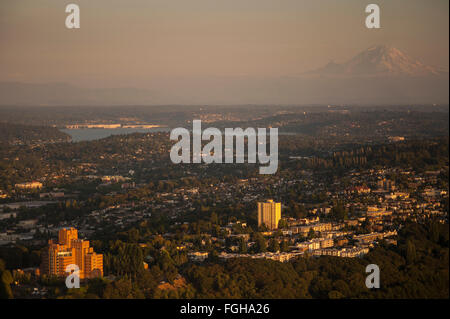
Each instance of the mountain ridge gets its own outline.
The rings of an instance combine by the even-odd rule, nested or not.
[[[158,81],[147,88],[86,88],[62,82],[45,83],[0,82],[0,105],[87,105],[91,106],[104,105],[144,105],[185,104],[189,105],[208,104],[228,104],[232,105],[251,104],[402,104],[449,104],[449,81],[448,72],[427,66],[397,49],[378,45],[366,49],[342,64],[331,62],[315,71],[294,76],[268,77],[255,78],[249,77],[206,78],[195,81],[173,79],[165,85],[158,86]],[[170,83],[170,89],[166,88]]]
[[[344,63],[340,63],[331,62],[320,68],[308,72],[306,74],[326,76],[355,76],[359,77],[364,76],[368,77],[393,76],[411,76],[415,77],[430,76],[438,76],[447,73],[444,70],[426,65],[396,48],[385,45],[374,45],[359,53]]]

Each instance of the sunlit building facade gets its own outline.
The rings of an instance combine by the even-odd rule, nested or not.
[[[42,255],[41,274],[60,276],[67,276],[66,269],[67,266],[73,264],[78,266],[79,270],[79,275],[81,279],[103,276],[103,255],[95,253],[93,249],[89,244],[90,241],[78,239],[78,233],[76,228],[64,228],[58,231],[58,242],[49,239],[49,244],[46,250]]]
[[[267,229],[273,230],[278,228],[278,224],[281,218],[281,203],[277,203],[272,200],[268,200],[265,202],[258,202],[258,226],[266,225]]]

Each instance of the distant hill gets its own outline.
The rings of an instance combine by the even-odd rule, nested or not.
[[[19,144],[23,144],[40,142],[44,143],[55,142],[70,141],[70,136],[64,133],[53,127],[37,126],[24,125],[20,124],[2,123],[0,121],[0,143]]]

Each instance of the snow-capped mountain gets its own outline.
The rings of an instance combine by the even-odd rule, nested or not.
[[[88,89],[66,84],[47,83],[39,84],[12,82],[0,82],[0,105],[89,105],[123,105],[204,104],[321,104],[377,104],[381,105],[404,104],[449,104],[449,72],[426,66],[396,49],[385,46],[374,46],[360,53],[345,63],[330,63],[317,70],[295,76],[261,78],[245,77],[206,78],[197,81],[175,80],[168,82],[175,89],[167,91],[166,86],[159,87],[156,85],[147,89],[120,88]],[[179,97],[174,97],[173,91],[177,91]]]
[[[384,45],[377,45],[369,48],[358,54],[347,62],[340,64],[332,62],[321,68],[308,73],[309,74],[343,76],[423,76],[438,75],[443,73],[443,71],[426,65],[414,59],[406,54],[395,48]]]

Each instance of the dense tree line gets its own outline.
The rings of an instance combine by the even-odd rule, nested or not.
[[[418,172],[435,169],[444,166],[448,166],[449,141],[447,137],[431,140],[414,140],[396,143],[373,145],[360,146],[352,148],[346,150],[336,151],[329,155],[319,156],[314,156],[298,161],[296,164],[290,163],[289,166],[293,165],[303,169],[307,168],[320,169],[347,169],[360,168],[395,167],[410,168]]]
[[[41,277],[40,282],[50,287],[49,297],[80,298],[334,298],[449,298],[449,232],[448,225],[432,221],[421,224],[409,222],[400,232],[397,246],[382,243],[362,258],[346,258],[327,256],[316,257],[306,256],[284,263],[262,259],[239,258],[221,262],[213,253],[204,263],[189,263],[186,254],[177,250],[175,242],[157,237],[144,246],[117,241],[108,243],[108,247],[95,247],[105,252],[105,278],[95,279],[83,284],[82,289],[65,290],[63,281]],[[365,269],[368,264],[376,264],[380,267],[381,281],[381,289],[368,289],[365,285],[366,274]],[[0,265],[1,284],[0,289],[3,297],[11,297],[9,290],[12,278],[2,261]],[[265,249],[271,250],[274,243],[260,240]],[[148,270],[144,266],[144,261],[148,263]]]

